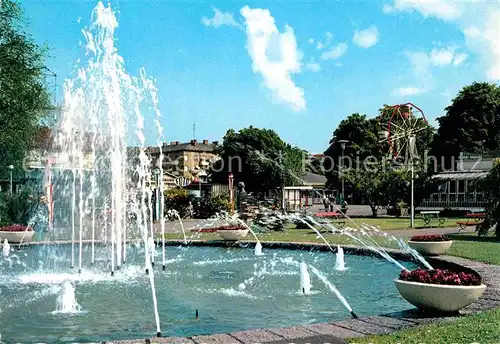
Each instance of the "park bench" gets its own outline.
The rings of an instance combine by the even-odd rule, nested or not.
[[[321,218],[320,219],[319,223],[324,224],[328,223],[341,228],[344,227],[346,222],[343,214],[339,212],[319,212],[314,215],[319,218]]]
[[[485,213],[476,213],[473,212],[466,214],[467,220],[465,221],[457,221],[457,223],[460,227],[459,233],[463,230],[470,226],[476,226],[476,230],[477,230],[477,226],[483,223],[485,221],[483,220],[485,217]]]
[[[439,216],[440,212],[441,211],[421,211],[420,213],[424,222],[423,228],[429,227],[430,229],[432,226],[431,222],[435,219],[439,223],[436,225],[440,226],[444,227],[444,226],[446,219]]]

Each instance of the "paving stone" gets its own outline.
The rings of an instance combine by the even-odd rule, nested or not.
[[[214,335],[200,336],[196,336],[190,338],[197,344],[239,344],[242,342],[227,334],[216,334]]]
[[[268,329],[268,332],[269,331],[287,339],[294,339],[307,337],[315,335],[316,333],[309,331],[303,327],[301,326],[295,326],[297,327],[293,327],[274,329]]]
[[[450,316],[438,316],[435,314],[421,311],[417,309],[412,309],[403,311],[384,314],[383,316],[391,318],[395,318],[406,321],[415,323],[416,324],[426,324],[434,322],[441,321],[451,320],[456,317]]]
[[[410,327],[415,326],[415,323],[396,318],[394,318],[383,316],[372,316],[368,317],[363,317],[358,320],[379,326],[383,326],[391,328],[395,330],[398,330]]]
[[[285,339],[279,341],[275,341],[266,343],[267,344],[348,344],[345,340],[331,336],[327,335],[316,335],[318,336],[314,336],[295,340]]]
[[[258,330],[252,330],[242,331],[231,333],[231,337],[232,336],[239,340],[243,343],[248,344],[261,343],[265,343],[274,341],[278,341],[284,339],[284,338],[276,334],[264,329],[260,329]]]
[[[306,328],[310,331],[318,333],[318,334],[334,336],[342,338],[353,338],[362,337],[363,335],[362,333],[341,327],[332,324],[324,323],[318,324],[306,325],[302,326]]]
[[[151,340],[151,344],[156,344],[154,343],[163,344],[192,344],[196,343],[192,340],[188,338],[178,337],[168,337],[164,338],[156,338]]]
[[[349,319],[340,321],[332,322],[332,324],[352,330],[365,334],[387,334],[394,331],[394,329],[384,326],[377,325],[364,322],[359,319]]]

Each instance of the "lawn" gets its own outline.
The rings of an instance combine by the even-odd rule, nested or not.
[[[422,326],[406,330],[399,331],[388,335],[371,336],[349,340],[351,344],[361,344],[376,343],[385,344],[397,343],[412,344],[419,344],[423,343],[427,344],[466,343],[500,343],[500,309],[491,311],[487,311],[477,315],[469,316],[450,322],[440,323]]]
[[[358,223],[365,223],[369,225],[380,226],[381,229],[386,230],[395,230],[406,229],[410,228],[410,218],[399,218],[383,217],[378,218],[358,218],[352,219]],[[457,221],[462,221],[465,219],[459,218],[446,218],[445,220],[444,227],[457,227]],[[418,214],[415,220],[415,228],[423,228],[424,222],[422,218]],[[437,220],[432,220],[430,224],[434,226],[437,225]]]

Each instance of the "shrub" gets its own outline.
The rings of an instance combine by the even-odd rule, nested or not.
[[[187,190],[180,188],[170,189],[165,192],[165,201],[164,206],[166,211],[173,209],[179,213],[182,218],[186,217],[189,213],[190,201],[191,203],[194,201],[194,197],[188,194]]]
[[[10,195],[6,193],[0,194],[0,225],[6,226],[14,224],[20,224],[27,225],[33,212],[35,208],[37,203],[33,197],[27,191],[22,193]]]
[[[196,199],[193,205],[194,207],[194,214],[196,218],[208,218],[213,216],[219,213],[226,212],[230,211],[230,206],[229,195],[225,194],[218,194],[218,195]]]
[[[24,225],[19,224],[15,224],[13,225],[0,227],[0,231],[9,232],[17,232],[32,231],[33,229],[32,227]]]
[[[420,242],[436,242],[447,241],[451,240],[450,238],[442,235],[421,235],[417,236],[414,236],[410,238],[411,241]]]
[[[417,282],[430,284],[451,285],[465,285],[463,286],[481,285],[481,278],[477,275],[464,272],[456,272],[442,269],[430,270],[425,270],[420,268],[412,271],[404,270],[400,273],[399,279],[405,281]]]

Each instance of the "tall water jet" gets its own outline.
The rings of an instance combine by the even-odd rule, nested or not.
[[[339,271],[343,271],[346,269],[345,264],[344,257],[344,253],[343,249],[339,244],[337,247],[336,257],[335,270]]]
[[[9,243],[7,239],[5,237],[5,239],[2,246],[2,252],[4,257],[8,257],[10,253],[11,248]]]
[[[308,270],[307,265],[305,262],[301,262],[300,265],[300,284],[301,290],[303,294],[310,294],[311,288],[311,283],[310,276]]]
[[[88,238],[92,240],[91,263],[95,260],[95,241],[102,239],[110,253],[111,275],[125,262],[127,249],[127,238],[141,234],[145,249],[145,269],[150,270],[148,237],[152,236],[151,206],[150,162],[145,152],[146,148],[144,134],[144,104],[151,92],[151,84],[142,68],[139,77],[132,77],[126,72],[124,60],[118,53],[115,43],[115,32],[118,22],[110,6],[105,6],[99,1],[92,13],[92,24],[83,30],[88,63],[79,69],[75,77],[64,83],[64,102],[53,132],[53,142],[50,155],[58,164],[49,170],[53,175],[54,198],[58,201],[54,228],[59,239],[71,239],[71,267],[75,265],[75,242],[79,239],[79,271],[83,265],[83,241]],[[130,206],[134,206],[142,215],[135,221],[128,221],[127,212]],[[104,206],[102,226],[96,216],[98,206]],[[138,148],[127,148],[127,140],[132,140],[137,136]],[[159,332],[159,321],[154,294],[154,312]],[[149,277],[152,291],[155,295],[154,277],[151,273]],[[91,214],[91,225],[87,227],[85,214]],[[90,199],[92,204],[83,208],[84,200]],[[101,230],[95,231],[97,222]]]
[[[58,296],[56,300],[56,305],[54,313],[76,313],[81,311],[82,309],[78,303],[76,299],[75,288],[69,281],[65,281],[62,286]]]

